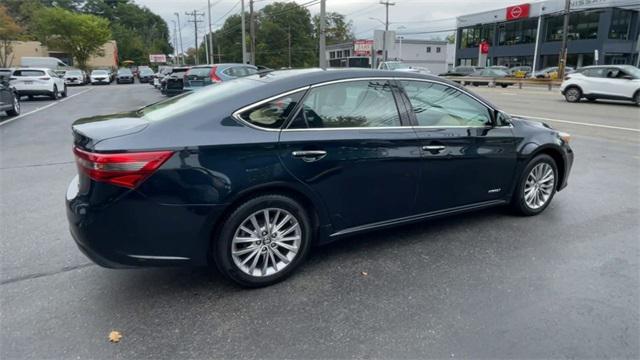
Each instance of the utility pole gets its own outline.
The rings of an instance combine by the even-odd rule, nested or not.
[[[179,14],[178,12],[173,13],[176,15],[178,23],[179,40],[180,44],[180,52],[181,56],[179,56],[179,58],[181,57],[182,59],[181,64],[184,65],[184,53],[183,42],[181,32],[181,26]]]
[[[384,61],[387,61],[388,54],[386,41],[387,39],[387,35],[389,28],[389,6],[393,6],[396,4],[388,1],[380,1],[380,4],[385,5],[386,9],[385,30],[383,38],[383,57]]]
[[[189,13],[190,12],[186,12],[184,13],[188,16],[192,16],[194,20],[188,20],[188,22],[192,22],[194,23],[194,27],[195,49],[195,55],[194,59],[195,65],[198,65],[199,61],[198,60],[198,24],[199,22],[203,22],[203,20],[198,18],[200,16],[204,16],[204,13],[193,10],[193,12]]]
[[[203,36],[203,44],[204,42],[206,56],[205,63],[209,63],[210,53],[209,45],[208,43],[207,36],[205,33]]]
[[[289,24],[288,31],[288,67],[291,68],[292,66],[292,56],[291,37],[291,27]]]
[[[249,0],[250,16],[250,53],[251,51],[250,58],[250,63],[255,66],[256,58],[256,42],[255,23],[254,4],[254,0]]]
[[[174,53],[175,57],[174,59],[174,63],[178,63],[179,65],[179,46],[177,42],[177,24],[175,20],[171,20],[171,21],[173,24],[173,35]]]
[[[319,46],[319,64],[320,68],[325,69],[327,68],[326,59],[326,39],[325,35],[326,19],[326,0],[321,0],[320,5],[320,23]]]
[[[570,7],[571,5],[570,0],[565,0],[564,20],[563,27],[563,31],[562,42],[559,60],[558,75],[558,79],[563,79],[565,71],[567,58],[567,50],[568,30],[570,15]]]
[[[206,60],[211,64],[215,62],[213,46],[213,34],[212,30],[211,9],[211,5],[210,0],[207,0],[208,4],[208,21],[209,33],[207,37],[208,41],[208,47],[210,51],[210,56],[211,57]]]
[[[242,60],[243,64],[247,64],[248,60],[247,58],[246,43],[246,32],[245,15],[244,4],[244,0],[240,0],[241,2],[241,28],[242,56]]]

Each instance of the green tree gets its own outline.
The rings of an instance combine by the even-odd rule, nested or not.
[[[10,56],[13,50],[11,45],[11,41],[16,39],[22,30],[21,28],[9,14],[7,9],[3,6],[0,5],[0,67],[7,67],[10,62]]]
[[[349,42],[354,40],[353,27],[352,21],[346,21],[345,15],[334,12],[330,12],[326,14],[325,31],[326,42],[328,45]],[[318,14],[313,17],[314,34],[315,38],[319,38],[320,30],[320,18]]]
[[[109,21],[100,17],[88,14],[81,14],[72,12],[63,8],[51,7],[47,7],[39,10],[34,16],[32,25],[38,38],[41,42],[49,47],[59,49],[68,52],[77,62],[78,66],[82,69],[86,69],[89,58],[94,55],[101,55],[102,46],[111,38],[111,32],[109,28]]]

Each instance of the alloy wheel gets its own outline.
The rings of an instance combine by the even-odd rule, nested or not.
[[[288,266],[296,257],[300,249],[302,234],[301,226],[297,218],[288,211],[280,208],[267,208],[255,212],[246,218],[236,230],[231,245],[231,255],[236,266],[247,275],[258,277],[270,276],[280,272]]]
[[[555,185],[555,176],[553,168],[547,162],[542,162],[533,167],[527,177],[524,190],[524,198],[528,207],[535,210],[544,206],[548,201],[553,193],[553,189]]]
[[[566,91],[566,98],[571,102],[576,102],[580,100],[580,94],[579,90],[574,88],[571,88]]]
[[[18,96],[14,96],[13,109],[15,113],[19,114],[20,112],[20,106],[21,108],[20,102]]]

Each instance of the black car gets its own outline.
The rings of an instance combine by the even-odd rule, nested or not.
[[[507,79],[512,77],[512,75],[504,70],[491,68],[484,69],[478,70],[468,76],[470,83],[474,86],[485,85],[489,85],[493,81],[507,80]],[[508,82],[503,82],[498,84],[505,89],[507,87],[512,84]],[[487,81],[472,81],[479,78],[482,79],[483,77]]]
[[[182,93],[184,90],[184,76],[191,67],[176,67],[172,68],[171,72],[164,77],[161,81],[160,89],[162,93],[168,96],[173,96]]]
[[[118,84],[127,83],[132,84],[135,82],[135,78],[131,70],[127,68],[123,68],[118,70],[116,77],[116,83]]]
[[[8,116],[16,116],[20,114],[20,98],[18,94],[13,87],[9,83],[11,75],[11,71],[7,69],[9,71],[3,71],[6,69],[0,69],[0,111],[5,111]]]
[[[140,83],[148,83],[152,81],[153,81],[154,73],[150,68],[143,68],[139,70],[138,77]]]
[[[456,76],[454,77],[463,76],[467,76],[477,71],[479,68],[472,66],[458,66],[451,69],[447,72],[439,75],[442,76]]]
[[[225,276],[245,286],[264,286],[285,278],[305,259],[312,244],[322,244],[353,234],[499,205],[510,205],[522,215],[536,215],[546,209],[557,191],[565,188],[573,161],[568,135],[539,122],[509,116],[484,99],[447,80],[427,75],[375,70],[327,70],[310,69],[281,71],[254,75],[189,92],[131,112],[78,120],[72,126],[78,171],[66,193],[67,214],[72,235],[81,250],[97,263],[107,267],[178,265],[202,265],[214,263]]]

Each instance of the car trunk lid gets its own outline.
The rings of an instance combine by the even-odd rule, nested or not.
[[[74,145],[86,150],[93,150],[96,144],[104,140],[127,135],[139,132],[143,130],[148,126],[148,122],[136,114],[136,112],[129,112],[110,115],[98,116],[80,119],[74,122],[72,126],[72,130],[74,137]]]

